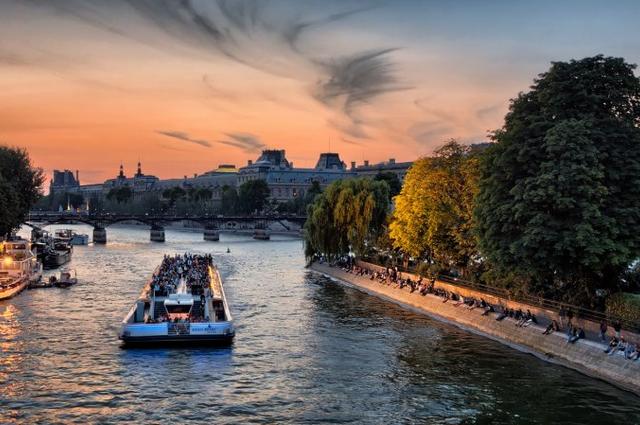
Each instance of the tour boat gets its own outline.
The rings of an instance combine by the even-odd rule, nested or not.
[[[37,258],[30,250],[29,241],[22,239],[16,239],[1,243],[2,259],[0,263],[0,300],[11,298],[19,293],[29,285],[38,282],[42,276],[42,267]]]
[[[127,345],[140,346],[158,344],[214,344],[227,345],[231,343],[235,335],[235,331],[225,295],[221,278],[217,269],[212,263],[210,256],[192,255],[165,257],[144,287],[139,297],[123,320],[119,338]],[[177,268],[176,261],[180,264]]]

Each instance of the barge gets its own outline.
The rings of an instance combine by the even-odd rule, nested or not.
[[[235,333],[232,319],[228,306],[220,274],[214,265],[210,255],[196,255],[186,254],[177,256],[165,256],[143,288],[140,295],[123,320],[119,337],[126,346],[207,344],[228,345],[232,343]]]
[[[18,294],[28,286],[37,282],[42,278],[42,266],[30,249],[29,242],[23,239],[16,239],[4,242],[0,242],[0,252],[2,256],[0,263],[0,300],[8,299]]]

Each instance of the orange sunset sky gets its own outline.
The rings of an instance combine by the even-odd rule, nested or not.
[[[640,61],[640,7],[638,2],[526,1],[214,1],[76,0],[26,1],[2,0],[0,4],[0,143],[28,148],[35,164],[46,169],[79,169],[82,183],[100,182],[115,175],[121,160],[130,175],[140,157],[144,172],[162,177],[177,177],[210,170],[225,162],[242,166],[265,148],[283,148],[296,166],[313,166],[320,151],[338,151],[344,161],[412,160],[428,153],[449,137],[466,142],[486,141],[488,131],[500,127],[510,99],[529,86],[536,75],[549,67],[549,62],[600,54],[620,56],[633,63]]]

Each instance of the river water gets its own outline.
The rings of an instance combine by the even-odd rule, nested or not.
[[[416,314],[335,283],[304,269],[302,241],[277,235],[269,242],[252,240],[249,236],[222,234],[220,242],[203,242],[202,234],[167,230],[167,243],[150,243],[148,229],[133,227],[109,227],[107,246],[82,246],[75,249],[71,267],[76,269],[81,283],[69,289],[34,289],[0,304],[0,423],[341,423],[516,424],[640,424],[640,399],[605,383],[547,363],[497,343]],[[236,340],[231,348],[149,349],[123,349],[117,338],[119,324],[164,253],[212,253],[220,269],[236,326]],[[89,226],[73,226],[89,234]]]

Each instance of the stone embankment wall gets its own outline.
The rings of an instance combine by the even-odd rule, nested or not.
[[[553,319],[562,324],[562,320],[557,311],[542,308],[488,294],[471,288],[463,287],[437,280],[435,286],[465,297],[470,297],[478,299],[482,298],[487,302],[493,305],[501,305],[516,310],[520,309],[524,312],[529,311],[544,322],[545,326]],[[575,326],[583,328],[588,335],[592,338],[596,338],[599,333],[599,323],[577,317],[573,317],[572,322]],[[384,272],[385,268],[365,261],[357,260],[356,264],[361,267]],[[640,345],[640,335],[623,329],[623,336],[628,340]],[[411,273],[402,272],[398,274],[404,279],[409,278],[414,281],[418,280],[419,276]],[[611,337],[614,333],[613,328],[609,325],[608,335]],[[565,317],[564,321],[566,325],[567,320]]]
[[[326,264],[314,263],[310,268],[315,271],[338,280],[351,287],[398,304],[402,306],[493,339],[525,352],[531,353],[544,360],[560,364],[594,377],[602,379],[640,395],[640,360],[633,361],[625,359],[620,353],[610,356],[603,352],[605,345],[591,340],[580,340],[574,344],[568,344],[565,333],[541,334],[545,327],[538,325],[532,325],[526,328],[516,327],[512,318],[496,322],[494,313],[483,317],[480,309],[469,310],[463,305],[456,307],[452,301],[444,303],[442,298],[429,294],[424,296],[391,286],[381,284],[376,280],[352,274]],[[521,308],[515,304],[476,292],[467,296],[482,297],[488,302],[493,302],[497,304],[501,301],[510,307]],[[454,287],[456,293],[464,295],[464,288]],[[437,286],[448,285],[438,281]],[[534,310],[528,307],[535,314]]]

